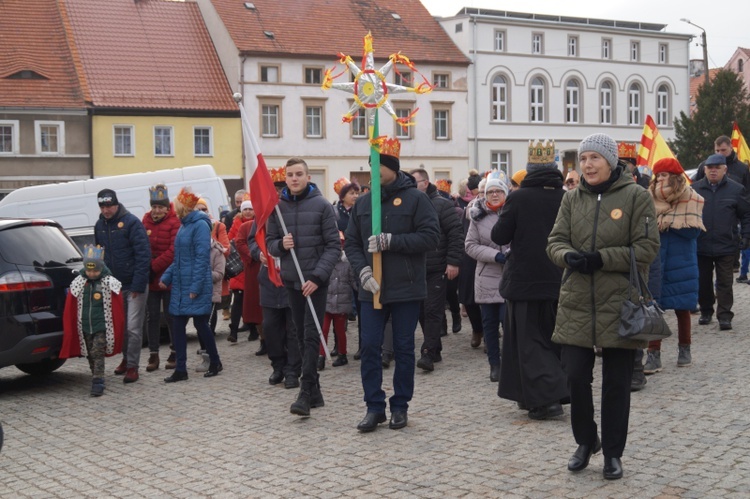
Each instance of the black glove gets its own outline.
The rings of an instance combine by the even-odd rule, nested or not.
[[[564,255],[564,259],[566,263],[572,270],[577,271],[582,271],[586,263],[585,258],[582,253],[573,252],[569,252]]]
[[[506,256],[504,253],[500,252],[498,252],[495,256],[494,258],[496,263],[504,264],[506,261]]]
[[[603,267],[603,261],[600,253],[598,251],[594,252],[585,252],[580,255],[584,258],[585,263],[583,267],[584,268],[579,271],[584,274],[592,274]]]
[[[740,244],[740,249],[743,250],[750,248],[750,237],[743,237]]]

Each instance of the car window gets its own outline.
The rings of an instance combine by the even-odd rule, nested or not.
[[[55,226],[41,225],[23,225],[0,230],[0,256],[9,263],[25,265],[46,266],[69,263],[81,260],[81,255],[61,230]]]

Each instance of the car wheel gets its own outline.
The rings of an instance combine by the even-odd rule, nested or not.
[[[51,373],[61,367],[65,363],[66,359],[48,359],[36,363],[18,364],[15,366],[20,370],[31,375],[46,375]]]

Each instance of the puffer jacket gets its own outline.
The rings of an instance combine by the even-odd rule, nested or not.
[[[660,234],[660,257],[661,269],[659,297],[658,302],[663,309],[686,310],[693,310],[698,300],[699,278],[697,258],[697,239],[702,229],[697,228],[670,229]]]
[[[243,244],[238,237],[242,225],[252,222],[253,218],[246,219],[240,214],[235,217],[231,228],[228,234],[229,241],[234,242],[235,247],[244,263],[246,264],[245,259],[248,256],[243,254],[238,246]],[[234,290],[245,290],[245,284],[246,280],[245,278],[246,266],[239,274],[229,279],[229,289]]]
[[[646,348],[646,341],[622,340],[618,334],[622,302],[629,298],[630,245],[634,248],[638,270],[645,276],[649,266],[659,252],[659,234],[655,220],[655,209],[651,195],[618,167],[612,174],[618,178],[603,194],[594,194],[582,181],[578,188],[565,193],[553,229],[548,238],[547,255],[559,267],[565,268],[560,293],[556,324],[552,339],[557,343],[589,348]],[[564,258],[568,252],[600,252],[604,266],[589,276],[568,268]]]
[[[305,281],[310,280],[320,287],[327,285],[332,271],[339,257],[341,246],[333,207],[322,195],[317,187],[311,183],[301,195],[292,195],[286,187],[282,190],[278,207],[283,217],[288,231],[294,238],[294,249]],[[283,248],[282,241],[284,234],[276,214],[268,218],[266,241],[269,254],[281,258],[281,277],[286,286],[299,290],[302,286],[290,251]]]
[[[477,304],[504,303],[505,299],[501,296],[499,289],[502,279],[504,265],[495,261],[495,257],[499,253],[507,254],[508,246],[502,247],[493,242],[491,238],[491,232],[498,219],[498,212],[490,210],[486,207],[486,200],[482,199],[470,207],[469,214],[471,220],[465,242],[466,253],[477,261],[474,282],[474,299]]]
[[[447,265],[459,266],[463,255],[463,243],[464,237],[462,224],[454,205],[452,201],[443,197],[434,184],[430,183],[426,192],[437,213],[440,227],[440,238],[436,249],[427,253],[426,262],[428,274],[437,273],[445,273]]]
[[[266,264],[261,264],[258,276],[260,299],[260,305],[265,308],[282,309],[288,307],[288,297],[286,288],[283,286],[277,287],[271,280],[268,275],[268,268]],[[257,229],[257,225],[253,223],[248,238],[248,246],[253,259],[261,262],[261,250],[255,238]],[[276,264],[272,261],[267,263]]]
[[[141,221],[127,210],[123,205],[119,205],[118,210],[114,216],[109,220],[100,215],[95,225],[95,244],[102,246],[105,250],[104,255],[104,260],[114,277],[120,281],[124,290],[140,293],[146,292],[148,284],[151,265],[151,253],[149,241],[146,231]]]
[[[160,221],[154,221],[150,213],[144,214],[142,221],[149,239],[151,254],[151,268],[149,287],[149,291],[161,291],[159,284],[161,277],[164,272],[172,262],[174,255],[174,239],[180,227],[180,222],[174,211],[172,205],[167,213]]]
[[[212,239],[210,249],[211,258],[212,288],[212,303],[221,303],[223,279],[226,265],[226,259],[224,255],[224,246],[216,240]]]
[[[213,287],[210,250],[211,241],[211,221],[205,213],[198,211],[194,211],[187,214],[181,221],[182,225],[175,239],[174,250],[175,254],[173,262],[161,278],[166,285],[172,285],[172,289],[169,310],[173,316],[190,316],[207,315],[211,313],[212,305]],[[189,298],[191,293],[197,294],[196,298]]]
[[[326,312],[333,314],[348,314],[352,312],[353,296],[353,290],[357,290],[357,280],[352,269],[350,264],[343,251],[342,256],[335,266],[330,278],[326,303]]]
[[[741,222],[741,231],[742,237],[750,237],[750,204],[747,197],[747,193],[743,186],[726,176],[713,188],[705,177],[690,186],[704,199],[703,216],[703,223],[707,230],[699,235],[697,245],[697,253],[704,256],[715,257],[735,254],[739,246],[738,236],[736,232],[737,223]]]
[[[382,252],[382,276],[380,302],[384,304],[424,300],[426,296],[426,253],[437,248],[440,230],[437,214],[428,197],[417,189],[414,177],[400,170],[396,179],[390,184],[381,186],[381,232],[392,234],[389,250]],[[371,192],[359,197],[352,211],[350,221],[346,231],[345,250],[356,277],[366,265],[372,267],[372,255],[368,250],[368,240],[372,232],[372,217]],[[359,300],[373,302],[373,295],[360,287]]]

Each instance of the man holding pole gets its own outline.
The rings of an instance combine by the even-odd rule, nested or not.
[[[381,348],[385,323],[389,315],[392,319],[394,352],[396,362],[393,382],[394,394],[390,399],[391,418],[389,428],[400,429],[407,425],[408,403],[413,396],[415,367],[414,334],[419,315],[420,303],[426,298],[426,252],[437,248],[440,232],[437,214],[426,194],[418,190],[413,176],[400,171],[400,144],[396,138],[382,140],[380,145],[381,213],[373,212],[370,193],[360,196],[352,210],[345,240],[345,252],[361,284],[359,292],[361,303],[362,336],[361,341],[361,376],[368,413],[356,428],[361,432],[370,432],[386,420],[385,393],[382,388]],[[382,278],[380,284],[373,276],[373,254],[382,253]],[[372,222],[375,217],[382,222],[382,232],[373,236]],[[377,294],[380,290],[379,303]]]
[[[296,328],[302,363],[301,388],[296,401],[291,405],[290,413],[302,416],[309,416],[311,407],[322,407],[324,402],[320,389],[316,365],[320,344],[319,324],[323,322],[326,303],[328,282],[332,271],[340,256],[341,248],[333,207],[323,196],[315,184],[311,183],[306,162],[299,158],[290,158],[286,164],[286,186],[282,191],[276,214],[268,219],[266,242],[270,255],[281,258],[281,278],[288,292],[289,303]]]

